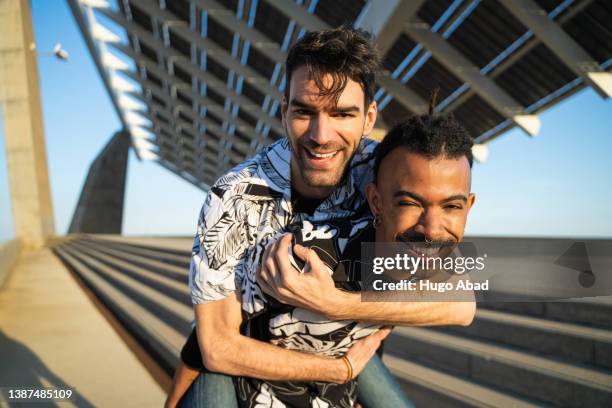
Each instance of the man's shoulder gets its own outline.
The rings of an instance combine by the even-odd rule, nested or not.
[[[263,147],[258,153],[232,168],[222,175],[211,187],[211,192],[220,197],[230,195],[234,196],[257,190],[261,195],[274,196],[275,192],[266,187],[264,192],[259,186],[265,187],[269,184],[264,176],[262,176],[271,159],[270,155],[278,155],[283,153],[288,148],[282,139]]]
[[[375,141],[375,140],[363,137],[365,138],[362,138],[356,151],[351,161],[351,167],[353,170],[358,169],[362,171],[366,171],[373,167],[374,164],[375,150],[379,142]]]
[[[370,157],[373,153],[376,147],[379,143],[377,140],[372,139],[368,137],[363,137],[360,142],[360,148],[362,152],[363,155]]]

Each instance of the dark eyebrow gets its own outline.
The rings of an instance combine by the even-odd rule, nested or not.
[[[409,191],[399,190],[394,195],[394,197],[407,197],[405,196],[412,198],[417,201],[421,203],[425,203],[426,201],[424,198],[417,194]]]
[[[428,202],[424,198],[417,194],[409,191],[399,190],[394,195],[394,197],[409,197],[414,199],[422,204]],[[457,194],[446,198],[441,203],[445,203],[457,200],[463,201],[465,204],[468,200],[466,196],[462,194]]]
[[[313,106],[303,102],[295,99],[291,99],[289,105],[296,107],[310,110],[314,110],[314,108]]]
[[[347,113],[360,112],[359,106],[355,105],[349,106],[337,106],[331,109],[329,109],[333,112],[338,113]],[[295,99],[291,99],[289,105],[295,107],[310,110],[316,110],[315,107],[306,103]]]
[[[466,204],[468,200],[466,196],[461,194],[457,194],[449,197],[448,197],[442,201],[444,203],[453,201],[458,200],[462,201]]]
[[[331,109],[336,113],[347,113],[360,112],[360,110],[358,106],[354,105],[350,106],[346,106],[340,107],[342,106],[336,106],[335,109]]]

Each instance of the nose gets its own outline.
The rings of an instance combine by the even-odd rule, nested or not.
[[[322,112],[318,114],[311,120],[310,125],[309,139],[319,145],[324,145],[332,140],[331,133],[332,135],[332,129],[329,116]]]
[[[445,237],[445,231],[443,223],[443,218],[440,212],[433,209],[427,209],[423,211],[418,223],[415,227],[415,231],[423,235],[427,240],[432,241],[443,240]]]

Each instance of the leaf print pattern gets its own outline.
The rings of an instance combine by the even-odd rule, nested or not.
[[[235,167],[217,180],[208,193],[199,216],[197,231],[193,245],[189,280],[192,302],[196,304],[223,299],[238,290],[241,295],[241,306],[246,320],[253,321],[262,318],[270,311],[270,304],[257,283],[255,273],[267,243],[283,234],[290,223],[310,218],[305,214],[292,212],[290,170],[291,151],[287,139],[282,139],[262,149],[252,158]],[[352,407],[356,397],[355,382],[344,384],[280,382],[268,382],[250,379],[236,383],[241,406],[253,407],[263,403],[274,407],[303,406],[305,397],[311,406]],[[377,328],[363,327],[353,322],[325,327],[328,322],[304,317],[303,310],[298,309],[286,315],[278,314],[274,324],[289,324],[278,333],[271,329],[273,341],[284,347],[310,351],[335,356],[357,339]],[[368,160],[376,144],[364,139],[351,162],[357,164],[351,168],[344,184],[338,187],[319,207],[311,219],[317,221],[351,217],[363,208],[365,202],[364,187],[372,177],[373,160]],[[318,398],[309,398],[311,386],[317,388]],[[337,238],[347,239],[346,233]]]

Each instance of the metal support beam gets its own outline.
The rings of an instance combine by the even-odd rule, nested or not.
[[[93,59],[97,69],[103,81],[106,90],[109,96],[120,121],[121,121],[123,128],[127,128],[126,124],[113,92],[108,75],[101,62],[99,56],[98,48],[94,43],[90,35],[90,29],[83,16],[83,11],[78,0],[68,0],[69,5],[89,51]]]
[[[487,76],[492,79],[496,78],[518,61],[529,52],[541,43],[538,38],[534,36],[500,63],[494,67],[492,71]],[[561,15],[558,20],[558,24],[562,24],[567,21],[573,18],[576,14],[580,12],[594,0],[584,0],[577,5],[572,7],[566,12]],[[472,89],[468,89],[446,106],[445,111],[448,112],[452,112],[460,106],[475,93]]]
[[[501,2],[515,17],[538,37],[555,55],[577,75],[581,77],[604,98],[612,97],[612,74],[602,70],[597,62],[568,34],[557,24],[549,18],[545,10],[532,0],[501,0]]]
[[[131,3],[137,5],[141,8],[146,10],[162,24],[168,27],[168,29],[187,42],[194,45],[201,50],[205,50],[207,56],[211,57],[227,68],[244,77],[246,82],[252,85],[265,95],[268,95],[280,102],[282,98],[282,93],[275,87],[271,85],[269,79],[262,77],[254,70],[247,65],[243,65],[232,57],[229,53],[215,42],[207,38],[202,37],[197,33],[191,30],[185,22],[181,20],[177,20],[173,14],[165,10],[160,9],[157,3],[145,0],[130,0]]]
[[[300,25],[306,29],[312,31],[317,31],[330,28],[330,26],[318,17],[310,13],[303,7],[293,1],[279,0],[267,0],[267,2],[289,18],[295,20]]]
[[[196,127],[192,123],[188,123],[175,116],[165,108],[154,102],[143,97],[142,100],[149,108],[151,112],[144,112],[143,115],[152,122],[153,125],[164,130],[169,134],[175,134],[177,128],[180,128],[192,130],[197,136],[203,137],[202,130]],[[232,146],[231,141],[226,141],[226,146],[210,137],[204,139],[206,146],[210,146],[216,149],[217,151],[222,152]],[[206,158],[218,164],[223,161],[223,157],[219,157],[213,152],[206,149],[203,152]],[[170,127],[160,121],[151,113],[160,112],[169,117],[172,127]],[[217,125],[213,124],[209,124],[206,128],[216,134],[222,129]],[[251,153],[248,154],[236,149],[239,153],[239,159],[236,163],[248,157]],[[157,132],[152,132],[157,135]]]
[[[142,115],[146,117],[155,127],[162,129],[171,135],[176,134],[177,129],[191,130],[195,135],[195,137],[204,137],[203,131],[192,123],[185,122],[167,109],[154,102],[154,101],[141,96],[141,100],[149,106],[150,112],[142,112]],[[221,164],[229,162],[236,164],[243,160],[255,152],[250,150],[246,153],[238,148],[245,145],[234,138],[230,139],[222,139],[221,143],[209,137],[204,139],[205,145],[213,147],[220,152],[228,152],[234,145],[239,156],[234,162],[229,156],[218,157],[214,152],[207,150],[203,150],[206,157],[217,164]],[[205,126],[208,130],[219,136],[223,131],[221,127],[212,123],[200,124],[200,126]],[[166,115],[171,123],[170,127],[159,120],[152,114],[157,111]],[[157,88],[157,89],[151,88],[153,92],[166,103],[170,103],[171,100]],[[174,140],[169,142],[174,144]],[[155,130],[153,133],[158,134]]]
[[[179,67],[202,82],[206,83],[207,87],[222,95],[227,96],[243,110],[254,116],[256,119],[260,120],[272,130],[279,134],[285,134],[282,125],[278,119],[269,115],[263,111],[261,106],[254,103],[243,95],[238,94],[228,88],[224,82],[207,72],[194,65],[186,57],[167,47],[150,33],[132,22],[125,19],[122,15],[105,10],[100,10],[100,12],[114,21],[125,29],[128,34],[133,35],[148,46],[158,51],[169,63]],[[135,61],[139,60],[145,60],[143,56],[139,56],[132,50],[129,47],[118,44],[111,44]]]
[[[158,120],[153,114],[157,110],[162,108],[152,102],[151,103],[150,112],[143,112],[143,116],[150,120],[154,128],[145,128],[150,132],[154,133],[157,137],[161,137],[169,143],[173,145],[174,150],[181,150],[176,147],[175,140],[169,138],[160,133],[161,130],[165,131],[168,135],[172,135],[176,134],[176,129],[181,127],[189,129],[193,126],[180,120],[170,119],[171,124],[168,125]],[[211,167],[212,172],[211,176],[215,176],[215,172],[219,172],[219,166],[228,163],[236,164],[245,159],[246,157],[241,153],[233,162],[230,160],[225,161],[222,157],[218,157],[215,153],[207,149],[202,152],[204,154],[204,158],[208,159],[211,163],[214,162],[217,167]],[[222,153],[225,148],[224,146],[220,146],[218,150]],[[192,162],[197,163],[196,158],[197,157],[191,156]],[[181,167],[185,164],[183,163],[175,163]],[[219,146],[218,142],[213,144]],[[212,140],[208,142],[212,144]],[[196,149],[194,146],[194,152]]]
[[[203,126],[211,130],[221,137],[225,137],[227,141],[233,140],[235,137],[229,134],[218,125],[210,122],[204,122],[204,118],[181,101],[177,101],[152,82],[138,77],[133,73],[126,73],[133,79],[139,82],[144,89],[149,91],[157,97],[163,100],[168,106],[172,107],[171,110],[164,109],[164,113],[172,118],[178,119],[178,115],[179,111],[183,113],[199,126]],[[232,143],[237,147],[239,151],[247,156],[256,152],[251,146],[241,141],[237,140]],[[148,104],[152,102],[144,95],[138,98]],[[199,135],[198,128],[193,124],[189,124],[189,128],[193,128]]]
[[[234,125],[236,129],[244,133],[255,133],[255,129],[240,118],[234,118],[218,104],[208,98],[197,93],[187,86],[182,86],[173,86],[175,89],[180,91],[202,106],[206,107],[214,115]],[[174,83],[170,75],[164,71],[135,54],[132,54],[136,62],[164,80],[169,81],[170,84]],[[194,120],[200,121],[204,119],[200,117],[199,113],[194,111],[192,107],[184,103],[177,98],[168,95],[170,100],[169,104],[173,106],[181,106],[185,108],[184,111],[187,115],[193,116]],[[143,88],[150,88],[155,87],[161,92],[165,93],[151,82],[143,79],[130,72],[125,72],[130,78],[140,83]],[[224,130],[221,135],[231,138],[232,136]],[[272,141],[264,139],[262,134],[259,138],[265,143]],[[248,153],[249,148],[246,144],[243,148]]]
[[[405,26],[405,31],[411,38],[420,43],[441,63],[458,78],[466,83],[481,97],[505,117],[510,118],[527,133],[532,136],[538,133],[540,126],[540,119],[535,115],[525,114],[525,108],[518,103],[491,79],[480,73],[479,68],[472,63],[440,35],[432,31],[427,23],[415,18],[412,22]]]
[[[249,26],[242,20],[237,18],[235,13],[214,0],[195,0],[194,2],[200,9],[206,9],[208,16],[220,24],[239,34],[243,38],[249,41],[251,47],[256,49],[269,58],[274,62],[283,64],[285,60],[285,54],[281,49],[281,45],[270,39],[255,29]]]
[[[371,32],[376,36],[376,44],[382,56],[386,55],[389,50],[397,38],[403,30],[405,25],[416,13],[420,8],[425,0],[369,0],[357,20],[359,22],[358,27]]]

